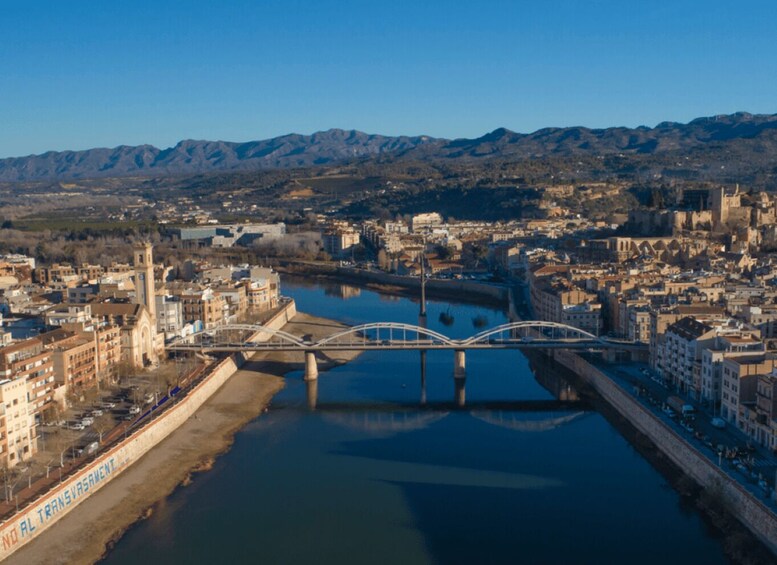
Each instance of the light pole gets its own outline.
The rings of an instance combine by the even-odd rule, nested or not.
[[[426,297],[425,290],[426,282],[425,259],[425,235],[422,239],[422,247],[420,256],[421,272],[421,297],[419,317],[425,318],[427,314],[426,311]]]

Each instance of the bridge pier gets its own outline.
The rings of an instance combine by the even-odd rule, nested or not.
[[[314,351],[305,351],[305,367],[304,380],[307,381],[316,380],[318,377],[318,373],[317,362]]]
[[[461,349],[456,349],[454,352],[454,378],[462,378],[462,379],[466,377],[466,361],[465,350]]]

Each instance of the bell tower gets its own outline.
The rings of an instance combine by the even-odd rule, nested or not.
[[[151,316],[152,320],[156,323],[156,306],[153,255],[153,246],[148,242],[137,243],[133,246],[134,252],[135,290],[135,303],[144,305]]]

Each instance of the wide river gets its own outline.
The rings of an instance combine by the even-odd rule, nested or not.
[[[466,408],[454,409],[453,352],[445,351],[427,353],[424,403],[419,352],[367,352],[353,362],[320,375],[315,410],[309,409],[309,391],[299,372],[289,375],[286,388],[274,398],[268,412],[240,431],[231,450],[218,459],[212,471],[201,474],[159,505],[151,517],[130,529],[106,558],[105,564],[323,563],[502,563],[583,564],[727,563],[720,544],[696,512],[688,509],[664,479],[602,416],[583,403],[575,403],[576,394],[547,369],[539,369],[536,379],[525,356],[516,351],[483,351],[467,353]],[[298,310],[352,324],[374,321],[417,323],[418,302],[346,286],[284,282],[284,293],[296,298]],[[428,327],[458,339],[507,321],[503,312],[485,307],[430,301]]]

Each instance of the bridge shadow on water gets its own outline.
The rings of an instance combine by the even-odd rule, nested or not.
[[[328,453],[358,461],[376,462],[381,472],[372,479],[400,490],[409,514],[407,528],[419,532],[431,563],[618,563],[626,556],[631,564],[653,563],[676,556],[694,557],[672,540],[640,546],[639,554],[617,543],[618,533],[626,534],[636,524],[623,518],[611,533],[598,531],[597,524],[612,524],[611,507],[618,504],[602,499],[602,489],[582,488],[602,481],[596,470],[608,463],[590,462],[603,456],[600,443],[602,418],[590,417],[595,414],[586,396],[580,397],[565,379],[539,359],[530,359],[536,380],[555,398],[539,400],[492,400],[479,398],[462,406],[455,402],[430,401],[384,402],[320,402],[311,409],[326,423],[368,432],[368,436],[336,444]]]

